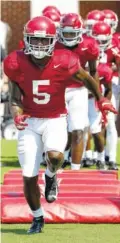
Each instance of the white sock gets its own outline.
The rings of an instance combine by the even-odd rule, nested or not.
[[[115,121],[109,121],[108,127],[107,130],[106,146],[107,151],[108,149],[109,161],[116,162],[116,158],[117,146],[117,141],[118,137],[115,123],[113,122]]]
[[[107,146],[105,146],[105,156],[108,156],[109,158],[109,151]]]
[[[88,136],[88,133],[86,133],[84,137],[84,147],[82,156],[82,160],[86,158],[86,148]]]
[[[87,150],[85,154],[86,156],[86,158],[91,159],[92,159],[92,150]]]
[[[82,160],[85,159],[85,151],[83,151]]]
[[[64,160],[67,160],[68,162],[68,158],[70,149],[69,149],[65,151],[64,154]]]
[[[80,164],[77,164],[71,163],[71,170],[79,170],[80,168]]]
[[[93,151],[92,156],[92,157],[95,161],[96,159],[97,161],[98,153],[97,151]]]
[[[45,173],[48,177],[52,178],[56,173],[57,172],[54,173],[50,171],[48,167],[47,166]]]
[[[34,217],[36,218],[42,216],[43,216],[43,212],[42,208],[40,208],[34,211],[32,211]]]
[[[105,162],[105,151],[101,152],[98,152],[97,160],[102,161],[100,162]]]

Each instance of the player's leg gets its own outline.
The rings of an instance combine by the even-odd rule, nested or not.
[[[97,161],[96,163],[97,169],[106,169],[105,164],[104,146],[104,137],[102,133],[101,126],[102,125],[101,122],[101,114],[100,112],[96,110],[95,103],[95,102],[94,98],[90,98],[92,99],[89,99],[89,115],[90,127],[91,133],[92,133],[95,145],[95,149],[97,152]]]
[[[93,164],[92,159],[92,155],[93,151],[92,153],[92,147],[91,140],[92,136],[89,130],[88,131],[87,140],[85,144],[84,151],[84,156],[82,162],[82,167],[89,167]]]
[[[71,151],[71,156],[72,160],[71,167],[72,170],[79,170],[80,168],[80,162],[81,162],[84,149],[84,142],[83,137],[84,131],[82,130],[75,130],[72,132],[72,136]]]
[[[60,169],[64,161],[64,152],[67,142],[67,124],[66,117],[59,117],[61,118],[47,119],[46,118],[46,123],[45,128],[43,133],[42,138],[44,144],[44,148],[46,152],[47,170],[46,168],[45,177],[45,184],[46,182],[45,189],[45,197],[48,203],[49,202],[50,203],[57,199],[58,189],[56,174],[57,170]]]
[[[109,159],[107,164],[109,169],[117,170],[118,168],[116,163],[116,159],[117,143],[118,136],[116,127],[116,123],[117,115],[115,115],[111,113],[109,113],[108,118],[108,124],[106,134],[106,154]],[[118,72],[114,73],[112,80],[112,99],[111,99],[113,106],[117,109],[115,110],[119,110],[120,98],[120,86],[119,82],[118,73],[116,73]]]
[[[71,93],[71,98],[69,101],[68,109],[69,117],[69,121],[68,128],[71,133],[72,131],[71,150],[71,156],[72,160],[71,165],[71,169],[75,170],[79,170],[80,168],[80,163],[82,159],[84,147],[84,130],[87,125],[88,125],[88,93],[87,89],[83,87],[84,88],[78,88],[70,91]]]
[[[70,159],[71,161],[71,155],[70,157],[71,153],[71,136],[72,138],[71,134],[72,136],[71,132],[68,132],[68,139],[64,154],[64,164],[63,162],[62,168],[64,168],[72,163],[71,162]]]
[[[24,187],[24,194],[28,204],[32,211],[33,215],[33,221],[28,233],[36,233],[41,232],[44,225],[44,220],[43,213],[40,201],[40,193],[38,183],[38,177],[40,162],[40,157],[42,154],[41,148],[42,142],[40,136],[30,129],[29,128],[29,124],[28,127],[24,130],[19,132],[18,139],[18,151],[19,161],[22,168],[23,179]]]
[[[109,113],[108,116],[108,121],[106,133],[107,133],[106,140],[106,147],[108,152],[109,160],[108,165],[108,169],[117,170],[118,170],[118,168],[116,163],[116,159],[117,145],[117,141],[118,137],[117,132],[115,121],[115,115],[111,113]],[[112,96],[112,102],[115,107],[115,98],[113,94]]]

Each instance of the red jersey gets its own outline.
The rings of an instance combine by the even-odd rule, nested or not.
[[[120,51],[114,40],[112,38],[112,42],[111,44],[105,51],[100,54],[99,61],[101,63],[106,63],[110,66],[112,66],[112,63],[116,63],[116,59],[120,52]]]
[[[64,49],[65,50],[55,50],[54,54],[50,59],[48,63],[42,68],[40,68],[33,63],[30,59],[30,55],[25,55],[23,51],[15,51],[8,55],[4,61],[4,69],[5,73],[9,78],[12,82],[16,82],[19,86],[23,92],[23,101],[22,99],[24,109],[24,113],[26,113],[33,117],[44,118],[53,118],[61,116],[62,114],[66,114],[65,101],[64,96],[68,78],[69,78],[80,69],[80,64],[79,59],[77,55],[68,50]]]
[[[83,41],[74,47],[72,48],[66,47],[68,49],[77,54],[79,58],[81,65],[81,67],[85,69],[85,67],[87,63],[87,62],[97,60],[99,56],[99,47],[95,39],[92,38],[87,36],[88,35],[84,35],[83,37]],[[84,86],[84,84],[83,82],[79,83],[76,82],[71,79],[70,81],[69,79],[69,83],[68,87],[70,88],[74,88]],[[64,45],[57,42],[56,45],[56,49],[60,49],[65,48],[65,46]]]
[[[120,32],[117,32],[113,34],[113,40],[119,49],[120,51]]]
[[[105,64],[99,64],[97,68],[98,73],[100,81],[100,85],[101,84],[105,85],[103,84],[111,83],[112,81],[112,76],[113,72],[111,68],[110,69],[109,65]]]

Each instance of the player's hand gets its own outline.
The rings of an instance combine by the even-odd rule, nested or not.
[[[111,102],[111,101],[104,97],[102,97],[98,102],[97,100],[97,105],[99,109],[102,113],[106,111],[109,111],[115,114],[118,114],[117,110],[114,108]]]
[[[102,118],[105,124],[107,123],[107,117],[108,111],[115,113],[113,114],[118,114],[117,110],[114,108],[111,102],[111,101],[104,97],[102,97],[98,102],[97,100],[97,105],[102,114]]]
[[[18,115],[14,117],[14,123],[17,129],[20,130],[24,130],[26,126],[28,126],[27,122],[26,124],[25,121],[26,119],[30,117],[29,115],[25,114],[21,115]]]

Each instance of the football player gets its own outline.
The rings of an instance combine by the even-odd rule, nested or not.
[[[81,64],[84,69],[88,63],[88,70],[90,73],[96,80],[99,83],[98,75],[96,69],[97,65],[97,61],[99,54],[99,47],[96,41],[92,38],[86,35],[82,35],[82,29],[83,25],[82,20],[78,14],[71,13],[64,15],[60,22],[59,35],[59,41],[63,45],[57,44],[57,48],[61,48],[65,47],[78,55]],[[84,144],[83,140],[85,128],[89,126],[88,117],[88,93],[83,83],[79,84],[70,80],[66,92],[66,100],[68,111],[68,120],[69,126],[68,128],[69,132],[72,132],[71,153],[72,159],[71,168],[76,170],[80,169],[80,162],[82,158]],[[98,137],[100,137],[99,131],[92,131],[96,144],[97,149],[101,157],[101,152],[103,159],[104,142]],[[93,99],[92,101],[94,104],[94,95],[90,94]],[[97,142],[98,138],[101,142],[101,148],[100,146],[100,142]],[[93,161],[89,160],[89,164],[91,165]]]
[[[57,197],[58,189],[56,175],[57,170],[61,167],[64,159],[63,153],[67,142],[67,133],[66,110],[64,94],[67,86],[67,81],[72,75],[78,82],[82,82],[94,93],[99,108],[105,117],[105,111],[110,110],[116,113],[116,112],[110,101],[103,97],[100,92],[98,86],[93,78],[85,72],[85,70],[81,67],[78,56],[74,53],[68,50],[55,50],[56,34],[56,28],[54,23],[48,18],[44,16],[40,16],[34,18],[27,22],[24,29],[24,37],[25,49],[12,52],[6,58],[4,62],[4,70],[10,81],[10,86],[11,100],[10,98],[11,110],[15,125],[19,131],[18,138],[18,155],[22,171],[24,187],[24,194],[33,214],[33,221],[28,233],[37,233],[41,232],[44,226],[44,218],[40,200],[40,194],[38,182],[38,178],[41,152],[43,148],[46,153],[47,167],[45,174],[45,197],[48,203],[55,201]]]
[[[43,16],[45,16],[49,18],[55,23],[57,29],[59,26],[61,16],[56,12],[46,11],[44,14],[43,12]]]
[[[61,15],[61,14],[59,10],[56,6],[48,5],[50,6],[46,6],[42,11],[43,16],[45,13],[45,12],[50,11],[48,12],[58,13],[56,14]]]
[[[93,10],[89,12],[86,17],[84,23],[85,28],[86,32],[87,35],[90,36],[91,36],[92,30],[93,25],[98,22],[103,22],[105,18],[105,15],[103,11],[97,10]]]
[[[99,63],[107,64],[111,67],[109,68],[113,68],[113,64],[116,65],[116,66],[119,72],[120,66],[120,62],[119,64],[120,57],[119,53],[120,53],[119,49],[115,42],[113,41],[112,36],[111,28],[109,24],[105,23],[97,23],[93,26],[92,33],[93,37],[98,41],[100,48],[100,54]],[[109,169],[117,169],[116,160],[116,156],[117,138],[117,132],[115,122],[115,116],[111,113],[109,113],[108,116],[107,134],[107,138],[106,143],[107,141],[107,147],[109,147],[109,155],[110,159],[109,164]],[[113,92],[112,97],[112,101],[115,107],[115,97]],[[112,78],[112,83],[113,81],[113,76]],[[114,77],[114,72],[113,75]]]

